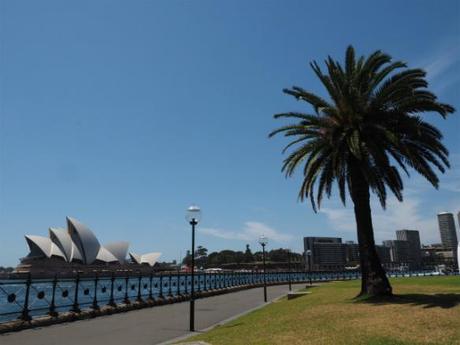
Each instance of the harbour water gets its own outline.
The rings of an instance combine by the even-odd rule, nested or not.
[[[53,309],[57,312],[62,312],[74,309],[87,309],[96,305],[101,306],[111,303],[119,304],[140,299],[144,300],[148,298],[156,299],[164,297],[190,294],[191,283],[191,274],[167,274],[144,276],[139,276],[87,278],[40,279],[0,280],[0,323],[21,318],[26,310],[28,315],[32,317],[46,314]],[[261,272],[227,272],[207,274],[199,273],[195,274],[194,290],[198,292],[219,289],[235,286],[262,283],[264,278]],[[267,272],[266,277],[267,282],[310,281],[347,280],[360,278],[359,272]],[[418,271],[416,272],[388,272],[389,277],[405,277],[414,276],[437,275],[437,272]]]

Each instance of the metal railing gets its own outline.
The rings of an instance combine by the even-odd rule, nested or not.
[[[91,309],[96,310],[105,305],[116,306],[120,304],[129,304],[135,302],[153,301],[170,297],[183,296],[188,296],[191,289],[192,282],[190,274],[176,272],[143,274],[139,273],[135,274],[95,274],[90,277],[78,274],[71,278],[55,277],[51,279],[34,279],[29,275],[27,279],[10,279],[0,281],[0,323],[21,319],[27,321],[36,316],[48,315],[55,316],[62,312],[72,311],[78,313],[84,309]],[[263,272],[259,271],[248,272],[226,271],[227,272],[209,273],[200,272],[195,274],[194,288],[199,297],[203,292],[227,289],[240,286],[259,286],[263,284]],[[293,283],[360,279],[360,272],[266,272],[267,285],[292,282]],[[411,272],[386,272],[389,277],[423,276],[436,274],[428,271],[415,271]]]

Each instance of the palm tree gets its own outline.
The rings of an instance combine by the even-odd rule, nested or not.
[[[367,57],[361,56],[356,61],[353,46],[348,46],[344,66],[330,57],[324,61],[328,71],[324,74],[315,60],[309,64],[329,94],[330,101],[296,86],[282,92],[309,103],[315,112],[309,114],[294,112],[275,114],[274,118],[288,118],[296,120],[293,124],[284,126],[270,133],[270,137],[280,133],[293,138],[283,151],[296,147],[285,159],[281,170],[290,177],[299,165],[303,167],[303,181],[299,193],[299,200],[310,198],[314,212],[319,208],[324,194],[329,198],[335,181],[341,200],[345,205],[347,189],[353,203],[358,237],[362,278],[360,295],[378,296],[392,295],[392,289],[376,252],[370,205],[370,191],[376,194],[383,208],[385,208],[388,188],[399,201],[403,200],[403,183],[397,167],[409,175],[409,167],[423,176],[437,189],[439,182],[433,167],[443,173],[449,166],[448,152],[441,142],[442,136],[439,130],[423,120],[420,115],[426,112],[435,112],[444,117],[455,111],[452,106],[438,102],[436,96],[427,89],[426,73],[420,69],[408,69],[405,63],[399,61],[393,62],[389,55],[376,51]]]

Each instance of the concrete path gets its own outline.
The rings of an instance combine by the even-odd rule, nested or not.
[[[169,305],[160,306],[100,317],[93,319],[72,322],[0,335],[0,345],[7,345],[125,345],[129,344],[144,345],[151,345],[160,343],[189,334],[188,330],[189,324],[189,302],[183,302]],[[262,305],[263,301],[263,288],[254,288],[246,290],[196,300],[195,309],[196,309],[195,326],[196,330],[202,330],[234,316]],[[268,299],[272,300],[288,293],[288,285],[268,287]],[[297,288],[306,285],[298,283]]]

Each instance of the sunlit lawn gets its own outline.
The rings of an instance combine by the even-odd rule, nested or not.
[[[205,341],[214,345],[223,344],[233,345],[240,344],[369,344],[377,345],[420,344],[460,344],[460,276],[454,277],[425,277],[392,279],[392,284],[397,297],[387,301],[357,301],[353,300],[359,289],[359,281],[338,282],[328,283],[311,289],[311,294],[291,300],[284,298],[266,307],[250,313],[227,324],[215,328],[209,332],[189,339]]]

